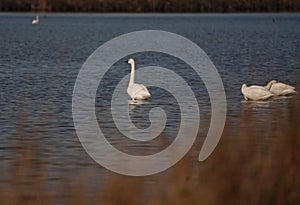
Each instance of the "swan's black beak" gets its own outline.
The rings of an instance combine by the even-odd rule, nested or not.
[[[128,63],[128,61],[126,60],[123,62]]]

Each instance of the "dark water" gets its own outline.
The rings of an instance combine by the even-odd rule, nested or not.
[[[299,80],[300,58],[300,14],[232,14],[228,15],[218,14],[194,15],[40,15],[40,25],[31,25],[34,14],[0,14],[0,108],[1,112],[0,121],[0,157],[2,169],[13,157],[12,153],[17,144],[19,134],[29,141],[36,136],[40,137],[40,157],[48,159],[50,170],[57,170],[67,168],[79,170],[94,163],[84,151],[76,135],[72,118],[72,97],[73,89],[78,72],[85,61],[92,52],[105,42],[122,34],[134,31],[151,29],[169,31],[183,36],[193,41],[205,51],[214,63],[223,81],[227,98],[227,117],[229,125],[233,127],[237,124],[242,113],[251,111],[259,124],[269,119],[273,109],[278,108],[282,109],[279,118],[286,118],[285,111],[296,98],[286,98],[258,104],[252,103],[244,103],[240,90],[242,83],[265,85],[268,81],[275,79],[293,85]],[[170,94],[159,88],[151,87],[152,98],[149,104],[144,106],[138,106],[131,113],[132,120],[138,128],[145,128],[149,127],[148,113],[151,107],[159,105],[166,110],[169,117],[167,127],[164,133],[167,137],[166,142],[153,146],[136,144],[135,142],[111,138],[112,143],[121,150],[130,152],[129,148],[135,147],[138,154],[143,150],[145,154],[150,154],[164,148],[172,142],[172,137],[178,130],[180,115],[176,101]],[[118,61],[109,71],[97,92],[96,107],[99,126],[110,136],[119,136],[109,115],[110,98],[115,86],[121,78],[129,73],[128,65]],[[202,121],[207,121],[210,116],[210,106],[207,92],[200,78],[196,79],[184,69],[187,65],[169,56],[157,53],[139,53],[129,57],[134,57],[138,63],[137,67],[141,66],[158,65],[164,67],[171,65],[176,70],[181,70],[181,75],[188,81],[199,81],[200,89],[191,84],[193,89],[198,89],[196,95],[201,113]],[[52,172],[54,181],[56,172]],[[257,127],[258,132],[262,132],[261,128]],[[203,132],[208,128],[204,127]]]

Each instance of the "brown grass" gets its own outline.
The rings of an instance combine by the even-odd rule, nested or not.
[[[155,205],[176,204],[273,204],[300,204],[300,133],[299,124],[300,108],[295,98],[295,104],[288,109],[289,114],[287,119],[275,117],[282,111],[275,110],[271,112],[275,113],[269,118],[277,122],[267,131],[258,133],[254,131],[258,126],[251,110],[242,114],[238,126],[234,129],[227,124],[225,131],[219,144],[213,154],[204,162],[197,162],[197,156],[200,146],[196,145],[180,162],[170,169],[157,175],[146,177],[129,177],[107,172],[105,181],[101,182],[96,188],[91,188],[91,183],[99,168],[97,165],[86,168],[79,176],[71,179],[67,177],[68,173],[63,173],[60,181],[54,187],[49,188],[47,165],[47,160],[38,158],[39,142],[39,137],[33,137],[29,140],[25,140],[23,136],[25,132],[20,124],[18,132],[18,143],[15,147],[11,171],[1,174],[0,199],[0,205],[20,204],[25,205],[46,204],[106,204],[111,205],[142,204]],[[266,122],[263,127],[271,126]]]

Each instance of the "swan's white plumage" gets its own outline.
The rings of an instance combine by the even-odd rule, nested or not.
[[[39,16],[36,16],[36,20],[35,18],[32,22],[32,24],[38,24],[39,22]]]
[[[274,96],[274,94],[269,91],[269,90],[262,86],[259,86],[255,85],[247,87],[247,85],[245,84],[243,84],[241,90],[241,91],[244,96],[245,100],[250,100],[257,101],[266,100]]]
[[[296,93],[295,88],[295,87],[288,85],[287,85],[283,83],[275,81],[277,80],[273,80],[269,82],[265,87],[274,94],[274,95],[279,96],[285,95],[292,94]]]
[[[137,84],[134,82],[135,74],[135,62],[132,58],[128,60],[128,63],[131,64],[131,74],[128,89],[127,87],[127,92],[133,101],[134,100],[143,100],[147,99],[151,97],[151,95],[146,87],[142,84]]]

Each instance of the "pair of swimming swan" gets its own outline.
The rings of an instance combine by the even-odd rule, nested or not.
[[[272,80],[265,86],[259,86],[255,85],[247,87],[247,85],[245,84],[243,84],[241,89],[242,93],[244,96],[245,100],[261,101],[266,100],[272,97],[277,96],[282,96],[296,93],[295,88],[295,87],[288,85],[287,85],[283,83],[275,81],[277,80]]]

